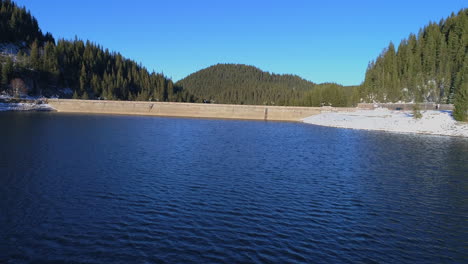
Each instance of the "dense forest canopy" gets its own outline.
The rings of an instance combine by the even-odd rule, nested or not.
[[[280,75],[268,73],[252,66],[237,64],[219,64],[199,71],[190,75],[177,83],[177,84],[196,96],[199,100],[203,100],[217,103],[240,104],[267,104],[288,105],[300,99],[304,92],[313,88],[315,84],[294,75]]]
[[[25,7],[20,8],[13,2],[9,0],[0,0],[0,43],[13,43],[25,46],[29,46],[36,40],[43,42],[54,42],[53,36],[49,33],[43,35],[43,34],[39,27],[38,22]]]
[[[356,87],[345,87],[334,83],[316,84],[294,75],[286,74],[281,75],[269,73],[252,66],[239,64],[218,64],[199,71],[190,75],[175,84],[182,87],[195,96],[201,102],[209,102],[231,104],[285,105],[318,106],[326,105],[341,106],[348,106],[355,105],[358,101]]]
[[[325,105],[340,106],[354,106],[359,102],[391,102],[404,101],[448,103],[454,103],[456,108],[454,115],[460,120],[466,120],[468,101],[468,9],[464,9],[437,23],[431,23],[419,31],[417,35],[412,34],[397,46],[392,43],[373,61],[369,64],[364,81],[360,86],[346,87],[334,83],[316,84],[294,75],[281,75],[265,72],[252,66],[236,64],[218,64],[199,71],[188,76],[175,84],[162,74],[149,71],[140,64],[125,58],[120,53],[112,52],[94,43],[77,39],[56,41],[50,33],[43,34],[36,19],[24,7],[20,7],[10,0],[0,0],[0,91],[19,91],[18,86],[25,87],[29,94],[49,96],[56,95],[68,98],[126,100],[198,102],[246,104],[321,106]]]
[[[360,95],[363,100],[369,102],[388,102],[407,101],[447,103],[454,103],[458,93],[462,92],[462,85],[468,81],[465,76],[468,59],[468,9],[463,9],[457,15],[453,14],[437,23],[431,23],[419,31],[417,35],[411,34],[399,44],[397,49],[392,42],[376,60],[371,62],[368,67],[364,82],[360,89]]]

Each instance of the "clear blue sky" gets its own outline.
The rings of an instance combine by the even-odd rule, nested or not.
[[[438,21],[467,6],[467,0],[428,0],[424,1],[400,0],[391,1],[377,0],[369,1],[329,0],[325,1],[301,0],[274,1],[252,0],[136,0],[132,1],[110,0],[87,0],[75,1],[53,0],[17,0],[18,5],[25,5],[39,21],[42,30],[51,32],[56,38],[72,39],[76,36],[84,40],[88,39],[114,51],[118,51],[126,57],[141,63],[151,71],[162,72],[176,81],[194,72],[217,63],[242,63],[256,66],[264,70],[277,73],[292,73],[315,82],[335,82],[347,85],[362,83],[368,62],[376,58],[391,40],[397,44],[411,32],[416,32],[430,21]]]

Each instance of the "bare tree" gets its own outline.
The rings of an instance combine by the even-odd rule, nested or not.
[[[18,97],[24,95],[25,95],[28,93],[28,89],[26,85],[23,80],[19,78],[16,78],[12,80],[10,84],[11,84],[11,92],[13,96]]]

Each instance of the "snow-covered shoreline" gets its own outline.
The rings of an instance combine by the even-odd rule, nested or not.
[[[468,123],[463,123],[455,121],[452,116],[450,111],[434,111],[436,110],[421,111],[422,115],[422,119],[414,119],[411,111],[393,111],[383,108],[372,110],[358,110],[351,112],[323,112],[320,114],[302,119],[304,123],[331,127],[355,129],[366,130],[372,130],[405,133],[413,133],[438,135],[464,137],[468,137]]]
[[[0,112],[7,111],[52,111],[54,110],[50,105],[46,104],[26,103],[0,103]]]
[[[42,97],[38,97],[24,96],[20,98],[16,98],[6,94],[0,94],[0,112],[11,111],[54,111],[55,109],[51,106],[45,103],[46,99]]]

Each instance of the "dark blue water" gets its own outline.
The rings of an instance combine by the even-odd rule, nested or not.
[[[49,113],[0,113],[0,263],[370,263],[466,263],[468,259],[468,139],[446,137],[396,134],[328,128],[296,123],[288,123],[87,115],[69,115]]]

